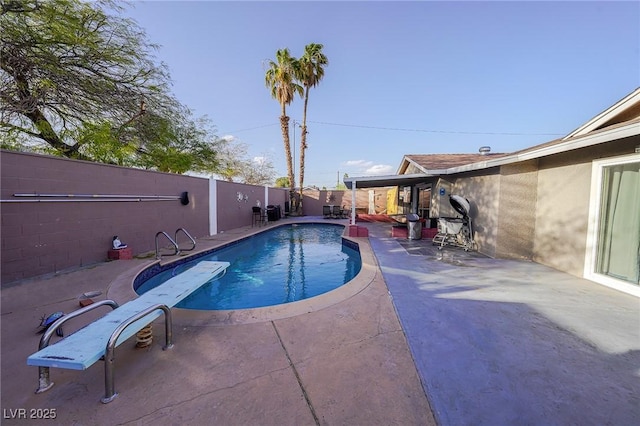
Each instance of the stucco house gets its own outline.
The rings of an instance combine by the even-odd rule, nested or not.
[[[475,240],[478,251],[492,257],[528,259],[635,295],[640,296],[640,87],[564,137],[520,151],[506,154],[494,154],[483,148],[479,154],[423,155],[404,155],[396,176],[352,177],[344,180],[349,189],[388,186],[399,186],[399,193],[409,194],[410,200],[402,199],[408,210],[432,219],[457,215],[448,202],[450,193],[462,196],[470,200]]]

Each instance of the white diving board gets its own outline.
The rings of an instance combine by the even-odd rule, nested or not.
[[[230,262],[202,261],[196,265],[143,294],[139,297],[109,312],[104,316],[57,342],[41,349],[27,358],[27,365],[43,367],[51,367],[78,370],[85,370],[105,355],[110,338],[119,327],[135,316],[155,306],[163,305],[170,309],[206,283],[212,279],[222,275],[230,265]],[[122,331],[115,344],[116,347],[132,336],[161,315],[163,312],[159,307],[147,315],[133,322]]]

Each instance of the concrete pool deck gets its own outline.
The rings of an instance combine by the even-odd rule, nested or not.
[[[26,366],[26,357],[36,350],[40,335],[34,334],[41,316],[60,310],[69,312],[78,308],[78,295],[97,290],[121,303],[131,296],[126,283],[154,259],[118,260],[54,276],[29,280],[2,290],[1,385],[2,424],[112,425],[117,424],[321,425],[602,424],[634,424],[640,416],[640,299],[533,263],[490,259],[451,248],[439,252],[426,240],[412,241],[390,238],[390,224],[366,223],[370,239],[358,238],[364,254],[373,262],[345,293],[298,305],[291,310],[260,310],[249,313],[206,314],[175,310],[173,350],[161,351],[163,326],[154,326],[154,344],[148,349],[134,349],[132,341],[122,344],[116,352],[115,386],[120,395],[109,405],[98,402],[104,393],[104,371],[101,361],[85,371],[50,369],[54,388],[36,396],[38,368]],[[262,229],[245,227],[201,240],[197,247],[212,247]],[[56,420],[26,420],[16,417],[33,409],[55,409]],[[73,319],[66,332],[78,326]]]

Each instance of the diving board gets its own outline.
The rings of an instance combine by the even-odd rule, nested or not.
[[[85,370],[102,358],[123,342],[128,339],[157,318],[164,312],[167,335],[167,347],[173,346],[170,339],[171,331],[171,308],[209,281],[225,273],[230,264],[229,262],[201,261],[196,265],[143,294],[139,297],[119,307],[114,302],[106,301],[100,304],[112,304],[117,307],[102,317],[52,345],[47,344],[55,329],[67,320],[77,316],[72,313],[56,321],[45,334],[41,340],[40,350],[27,358],[27,365],[40,366],[40,385],[37,393],[47,391],[53,384],[48,381],[48,368],[52,367],[79,370]],[[116,396],[111,382],[111,396],[109,391],[110,384],[106,383],[107,392],[102,402],[108,402]],[[92,304],[75,312],[79,314],[91,310]],[[112,361],[106,358],[105,372]],[[108,383],[109,374],[105,373],[105,378]]]

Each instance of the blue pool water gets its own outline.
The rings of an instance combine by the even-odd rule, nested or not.
[[[157,274],[143,282],[135,285],[137,294],[144,293],[203,260],[228,261],[231,265],[223,278],[209,282],[176,306],[180,308],[204,310],[221,310],[255,308],[292,302],[317,296],[337,288],[354,278],[361,270],[361,260],[357,245],[342,242],[343,226],[328,224],[295,224],[276,227]]]

